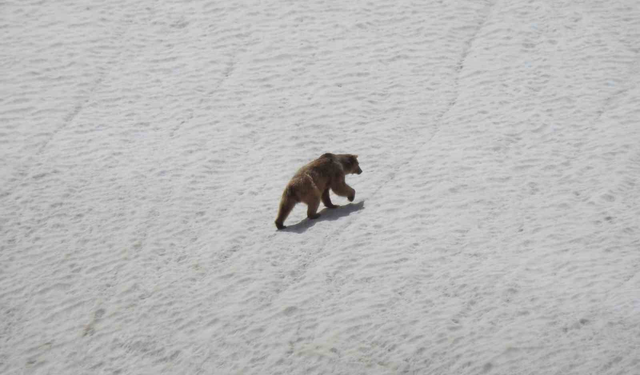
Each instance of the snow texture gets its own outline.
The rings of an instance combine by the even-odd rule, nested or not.
[[[640,3],[636,0],[347,1],[327,0],[182,1],[6,0],[0,3],[0,374],[640,374]],[[339,209],[322,211],[320,220],[307,221],[305,206],[297,206],[281,232],[273,224],[282,190],[297,168],[326,152],[358,154],[363,174],[346,178],[357,191],[354,203],[332,196]]]

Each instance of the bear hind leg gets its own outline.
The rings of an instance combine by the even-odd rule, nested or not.
[[[280,229],[285,229],[284,222],[296,204],[297,202],[287,197],[283,197],[280,204],[278,215],[275,221],[275,226],[276,224],[277,229],[282,230]]]

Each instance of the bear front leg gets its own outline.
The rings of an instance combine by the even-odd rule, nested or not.
[[[341,179],[337,179],[332,185],[331,188],[333,192],[340,196],[344,196],[348,198],[349,201],[353,201],[355,198],[355,190],[345,183],[344,178],[339,178]]]
[[[332,209],[338,207],[338,206],[333,204],[331,201],[329,192],[329,188],[328,188],[323,192],[322,197],[322,201],[324,205],[328,208]]]
[[[308,203],[308,206],[307,215],[310,220],[316,219],[320,217],[320,214],[316,213],[319,206],[320,201],[321,200],[317,199]]]

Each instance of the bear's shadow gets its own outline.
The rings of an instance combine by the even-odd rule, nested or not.
[[[339,207],[332,209],[325,208],[319,212],[321,217],[313,220],[306,218],[298,223],[293,225],[288,226],[282,231],[289,232],[302,233],[316,224],[323,221],[333,221],[349,215],[354,212],[364,209],[364,200],[357,203],[350,203],[346,205],[340,205]]]

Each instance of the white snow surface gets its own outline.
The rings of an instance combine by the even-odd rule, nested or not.
[[[640,4],[637,0],[289,1],[102,1],[92,0],[30,1],[4,0],[0,7],[0,374],[640,374]],[[281,193],[296,169],[326,152],[358,154],[363,174],[346,177],[357,193],[354,203],[333,195],[340,209],[321,211],[322,218],[308,222],[304,204],[296,207],[282,232],[273,226]]]

